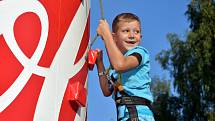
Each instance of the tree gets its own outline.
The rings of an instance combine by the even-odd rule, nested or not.
[[[157,76],[153,76],[155,77],[152,77],[151,89],[153,94],[154,99],[156,100],[159,96],[160,95],[165,94],[169,95],[170,93],[170,81],[169,81],[165,79],[161,79]]]
[[[180,113],[180,107],[181,109],[180,102],[179,98],[175,97],[170,97],[170,81],[164,79],[160,79],[160,78],[155,76],[155,77],[152,78],[152,82],[151,87],[152,92],[155,99],[154,100],[153,106],[156,112],[157,113],[159,114],[157,118],[158,118],[159,121],[176,121],[177,117],[179,117]]]
[[[164,50],[159,53],[156,58],[160,63],[163,68],[169,70],[171,74],[174,79],[174,87],[178,89],[179,99],[182,103],[181,120],[190,121],[199,121],[213,120],[215,115],[214,116],[215,108],[215,84],[212,83],[215,81],[215,68],[214,64],[215,60],[215,0],[192,0],[188,7],[186,14],[190,22],[190,31],[188,32],[186,40],[181,40],[178,35],[174,34],[168,34],[167,37],[169,41],[171,48],[168,50]]]

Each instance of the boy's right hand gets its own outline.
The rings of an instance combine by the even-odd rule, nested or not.
[[[100,20],[99,24],[97,28],[97,34],[102,37],[103,41],[105,39],[103,38],[110,37],[111,36],[112,38],[112,36],[109,26],[108,22],[105,20]]]

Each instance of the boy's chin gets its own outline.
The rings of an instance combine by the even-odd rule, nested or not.
[[[127,51],[132,49],[137,46],[132,46],[130,47],[126,47]]]

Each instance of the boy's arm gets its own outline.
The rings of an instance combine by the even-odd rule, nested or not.
[[[99,75],[99,78],[100,86],[104,96],[109,96],[113,93],[109,90],[109,84],[108,83],[107,76],[105,75]],[[106,71],[105,70],[105,69],[102,58],[102,52],[100,51],[96,62],[98,73]]]
[[[97,33],[103,38],[110,62],[115,70],[119,72],[121,72],[137,67],[139,65],[139,61],[138,60],[135,56],[131,56],[125,57],[120,51],[116,45],[115,40],[114,42],[113,37],[111,31],[110,31],[108,23],[104,20],[100,20],[100,23],[97,30]]]

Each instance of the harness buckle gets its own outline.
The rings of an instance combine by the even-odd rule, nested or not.
[[[133,104],[134,101],[133,100],[131,97],[124,97],[124,95],[121,99],[122,103],[125,104],[129,105]]]
[[[122,97],[116,99],[115,101],[117,105],[134,105],[135,104],[133,98],[131,97],[126,96],[122,96]]]

